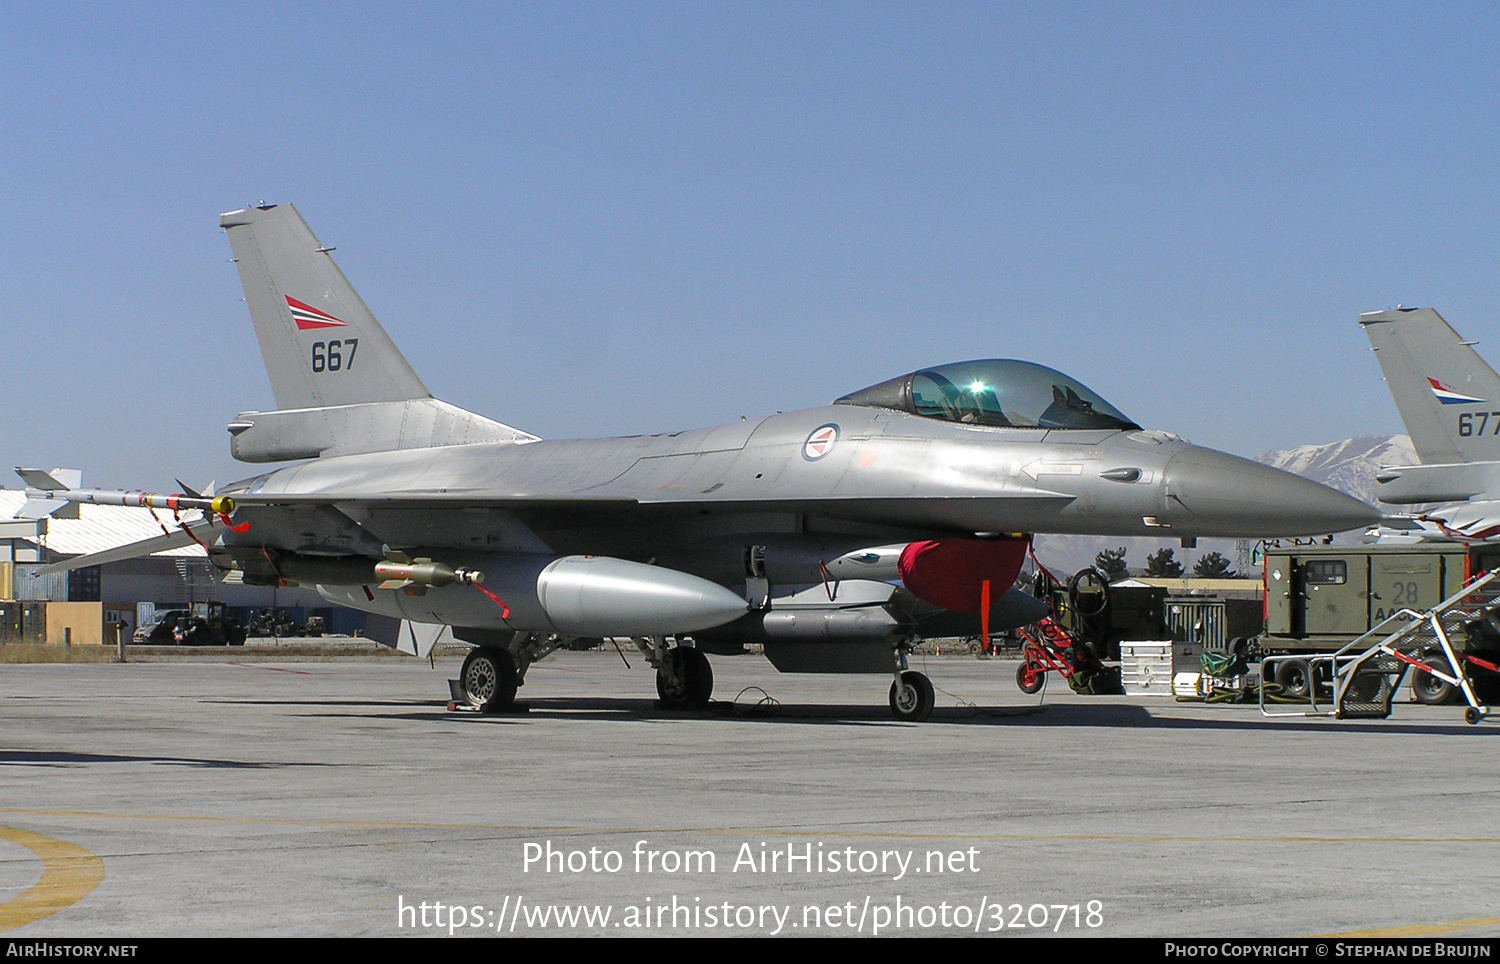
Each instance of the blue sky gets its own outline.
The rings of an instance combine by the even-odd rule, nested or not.
[[[1355,314],[1400,303],[1435,306],[1492,361],[1500,361],[1497,261],[1500,7],[1477,4],[325,4],[9,4],[0,9],[0,320],[6,345],[0,456],[15,464],[80,466],[91,484],[163,487],[255,474],[229,459],[224,425],[239,410],[273,407],[217,213],[260,200],[295,203],[437,397],[551,438],[672,430],[815,404],[922,365],[976,357],[1026,357],[1070,372],[1138,421],[1238,454],[1401,429]]]

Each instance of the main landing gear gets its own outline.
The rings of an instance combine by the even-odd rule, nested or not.
[[[663,637],[637,638],[633,641],[657,671],[656,686],[662,708],[676,710],[704,709],[710,701],[713,687],[712,668],[706,656],[696,648],[680,645],[668,647]]]
[[[515,662],[509,652],[496,646],[479,646],[470,651],[462,666],[459,679],[463,692],[469,703],[483,713],[498,713],[513,707],[518,684]]]
[[[491,635],[469,652],[463,663],[458,680],[450,681],[455,703],[489,714],[517,711],[516,696],[529,666],[569,641],[564,637],[517,633],[507,644],[499,634]],[[671,644],[664,637],[636,637],[631,640],[655,669],[660,708],[670,710],[701,710],[709,706],[714,684],[712,667],[706,655],[693,645]],[[889,708],[897,721],[916,723],[930,718],[936,706],[936,692],[927,675],[907,667],[909,643],[904,641],[894,648],[893,680],[889,692]]]
[[[516,690],[523,684],[529,666],[576,638],[516,632],[506,643],[502,634],[490,634],[468,654],[462,665],[458,680],[451,682],[454,704],[462,703],[483,713],[505,713],[516,709]],[[632,639],[657,672],[656,685],[661,708],[673,710],[696,710],[705,708],[710,703],[714,681],[708,657],[691,645],[669,645],[665,637]]]
[[[524,685],[526,673],[530,666],[575,637],[515,632],[506,643],[504,633],[488,633],[481,638],[485,640],[469,652],[462,665],[456,686],[451,682],[455,704],[461,699],[471,707],[487,714],[512,712],[516,708],[515,699],[518,688]]]

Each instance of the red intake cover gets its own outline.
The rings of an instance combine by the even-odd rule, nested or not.
[[[981,605],[981,586],[986,579],[990,581],[992,603],[1012,587],[1024,560],[1030,541],[1025,539],[981,540],[955,539],[909,543],[899,557],[898,572],[908,590],[921,600],[954,612],[977,612]]]

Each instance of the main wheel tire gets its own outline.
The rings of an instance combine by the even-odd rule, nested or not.
[[[1035,694],[1041,690],[1045,681],[1045,671],[1038,667],[1034,667],[1027,661],[1023,661],[1017,671],[1017,685],[1025,694]]]
[[[666,663],[657,674],[657,691],[663,706],[673,709],[701,709],[709,703],[713,686],[713,678],[711,664],[705,655],[696,648],[678,647],[668,650],[664,658]]]
[[[713,675],[711,665],[706,655],[697,648],[679,648],[688,683],[688,696],[690,705],[696,708],[706,707],[711,698],[713,687]]]
[[[893,681],[889,696],[889,702],[892,713],[899,720],[906,722],[922,722],[929,718],[935,706],[935,691],[930,680],[920,672],[908,670],[902,673],[899,681]]]
[[[1282,695],[1298,699],[1305,699],[1309,696],[1311,684],[1309,666],[1305,660],[1284,660],[1276,665],[1276,683],[1282,687]]]
[[[1412,689],[1417,702],[1427,705],[1442,705],[1453,701],[1457,689],[1454,685],[1420,670],[1416,670],[1412,680]],[[1439,656],[1430,656],[1423,660],[1424,665],[1433,667],[1445,673],[1451,674],[1452,670],[1446,658]]]
[[[484,713],[496,713],[508,709],[513,705],[517,687],[515,665],[510,653],[497,647],[483,646],[474,649],[468,654],[461,668],[460,679],[465,694],[470,703]]]

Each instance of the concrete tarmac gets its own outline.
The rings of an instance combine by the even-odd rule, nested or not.
[[[1177,703],[1168,698],[1076,696],[1055,678],[1038,697],[1017,690],[1014,661],[927,657],[940,708],[928,724],[894,722],[883,677],[779,676],[761,657],[713,658],[718,703],[707,712],[669,713],[654,708],[654,678],[638,654],[559,653],[534,667],[520,697],[530,712],[490,717],[446,711],[446,680],[458,673],[457,660],[233,661],[26,665],[0,667],[0,928],[13,937],[528,935],[961,934],[1092,936],[1500,935],[1500,757],[1496,722],[1465,725],[1461,708],[1400,704],[1387,721],[1263,718],[1255,707]]]

